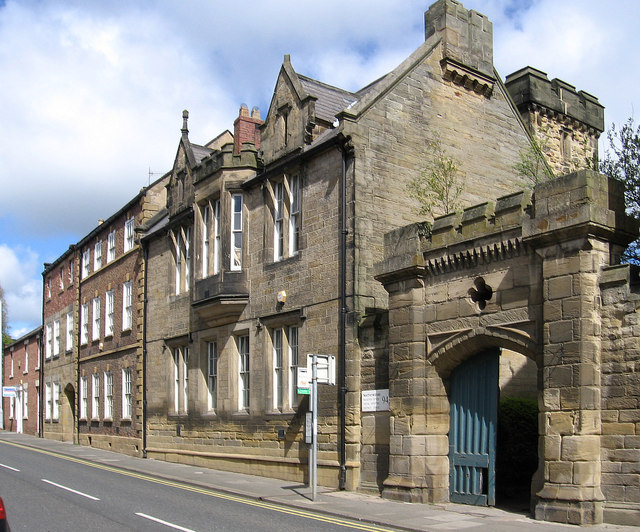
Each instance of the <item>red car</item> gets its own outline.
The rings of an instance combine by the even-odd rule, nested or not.
[[[9,532],[10,530],[7,519],[4,503],[1,497],[0,498],[0,532]]]

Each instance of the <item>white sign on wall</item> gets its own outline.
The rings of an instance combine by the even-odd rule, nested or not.
[[[5,397],[17,397],[17,393],[18,389],[16,386],[3,386],[2,391],[2,396]]]
[[[379,390],[368,390],[362,391],[362,411],[364,412],[389,411],[389,389],[381,389]]]

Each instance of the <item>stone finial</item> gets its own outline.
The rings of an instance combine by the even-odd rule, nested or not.
[[[189,114],[188,110],[183,110],[182,114],[183,122],[182,128],[181,131],[183,136],[188,136],[188,122]]]

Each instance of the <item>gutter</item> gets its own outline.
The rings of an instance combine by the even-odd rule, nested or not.
[[[340,279],[339,295],[340,299],[339,334],[339,374],[340,436],[340,450],[339,455],[340,465],[339,490],[346,490],[346,394],[347,390],[346,383],[346,319],[347,311],[346,296],[347,282],[346,278],[347,264],[347,237],[348,233],[346,219],[346,175],[347,159],[350,155],[346,146],[349,139],[347,137],[338,146],[342,156],[342,167],[340,189]]]
[[[147,361],[147,304],[148,300],[147,296],[148,282],[148,242],[141,242],[143,249],[144,283],[143,288],[143,322],[142,355],[142,392],[143,396],[142,401],[142,454],[143,458],[147,458],[147,387],[146,383]]]

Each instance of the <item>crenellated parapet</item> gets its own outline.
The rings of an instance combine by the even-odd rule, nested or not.
[[[526,67],[506,76],[505,84],[514,102],[521,113],[536,108],[548,116],[559,119],[568,125],[575,127],[590,128],[599,134],[604,130],[604,108],[595,96],[581,90],[577,91],[576,87],[556,78],[549,80],[546,73],[531,67]]]
[[[202,160],[195,170],[194,184],[210,176],[223,169],[245,168],[259,169],[262,164],[256,148],[254,144],[247,142],[242,145],[239,153],[235,153],[233,143],[228,143],[222,146],[220,150],[216,150]]]
[[[522,223],[531,217],[532,196],[530,191],[524,190],[498,198],[495,203],[486,202],[467,208],[462,212],[452,213],[436,218],[432,224],[414,224],[391,232],[385,236],[385,245],[387,260],[386,266],[396,271],[408,271],[416,267],[420,268],[424,275],[434,275],[467,268],[474,268],[482,264],[504,260],[526,252],[526,247],[522,238]]]

